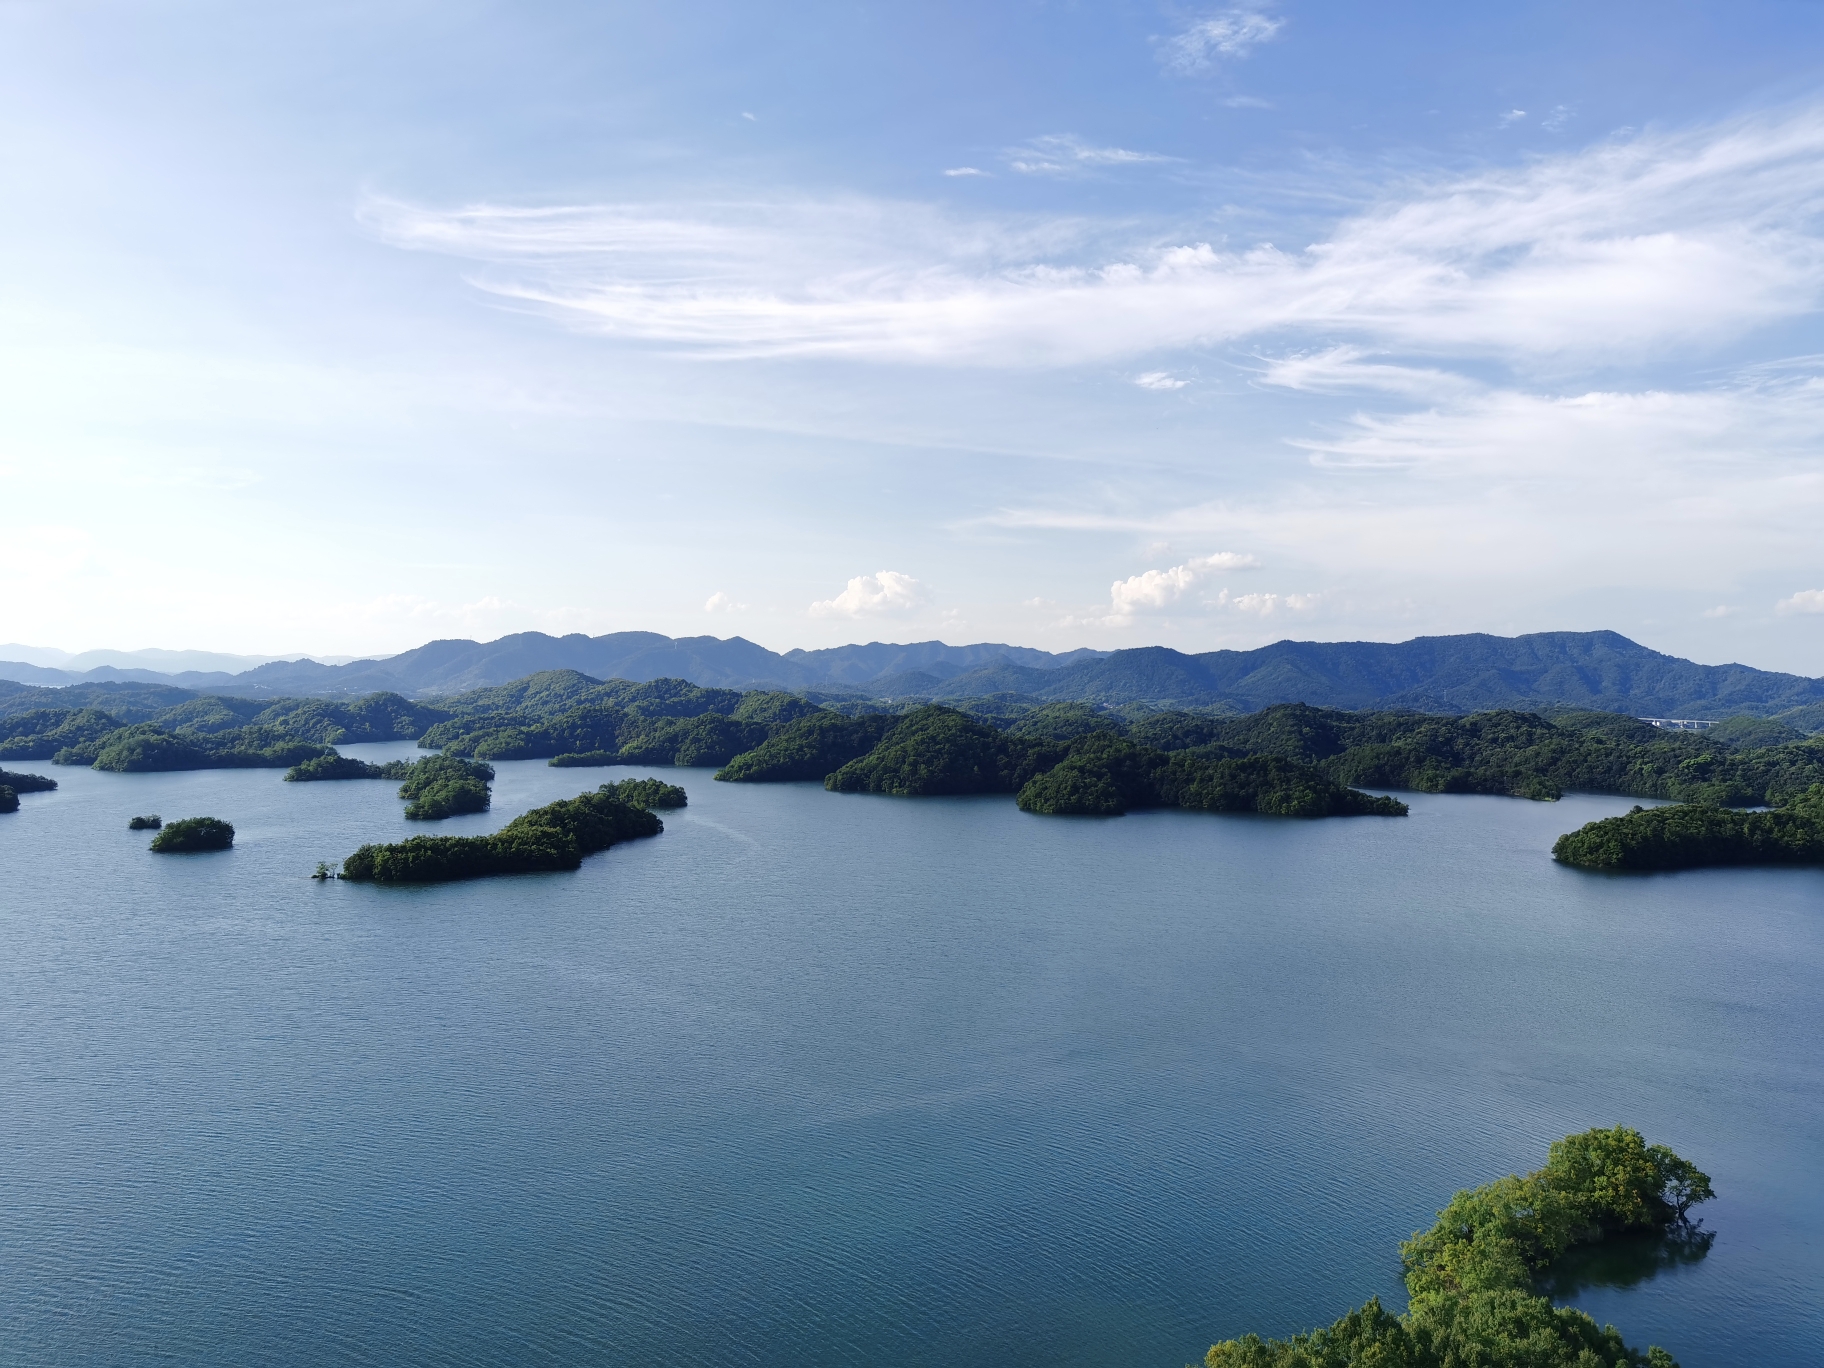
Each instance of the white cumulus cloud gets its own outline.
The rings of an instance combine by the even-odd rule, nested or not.
[[[1800,591],[1776,604],[1776,611],[1783,613],[1796,613],[1815,614],[1824,613],[1824,588]]]
[[[886,616],[909,612],[923,606],[929,598],[927,587],[911,576],[891,570],[881,570],[877,574],[852,577],[842,592],[827,600],[812,602],[809,611],[814,617],[854,617]]]
[[[1139,374],[1134,379],[1134,384],[1144,389],[1166,391],[1184,388],[1189,382],[1175,377],[1163,370]]]
[[[1164,570],[1150,570],[1111,584],[1111,605],[1113,619],[1125,621],[1139,612],[1163,610],[1179,600],[1200,582],[1219,572],[1256,568],[1258,563],[1253,556],[1234,552],[1218,552],[1207,556],[1194,558]]]
[[[717,591],[705,601],[704,611],[710,613],[723,613],[744,611],[749,605],[736,602],[734,598],[725,592]]]

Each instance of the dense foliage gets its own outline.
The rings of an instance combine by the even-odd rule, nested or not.
[[[1554,1306],[1538,1284],[1556,1260],[1577,1247],[1628,1234],[1664,1233],[1685,1224],[1690,1207],[1714,1196],[1708,1177],[1664,1146],[1648,1146],[1636,1130],[1618,1126],[1566,1137],[1552,1145],[1545,1168],[1524,1177],[1510,1177],[1455,1195],[1434,1226],[1403,1244],[1400,1252],[1411,1306],[1405,1316],[1390,1315],[1375,1299],[1329,1326],[1282,1342],[1252,1336],[1213,1345],[1206,1356],[1206,1368],[1677,1368],[1664,1349],[1633,1350],[1612,1326],[1599,1327],[1583,1312]]]
[[[601,785],[598,791],[633,806],[651,809],[677,809],[687,806],[687,794],[681,786],[668,784],[656,778],[625,779],[616,783]]]
[[[563,766],[612,764],[719,765],[729,780],[824,779],[853,765],[841,783],[886,792],[982,791],[1003,786],[1009,765],[1055,763],[1063,747],[1095,735],[1118,736],[1150,750],[1196,753],[1208,761],[1269,756],[1317,768],[1338,788],[1396,788],[1553,798],[1573,789],[1734,807],[1777,802],[1824,780],[1824,737],[1793,739],[1817,720],[1793,711],[1779,721],[1744,716],[1702,733],[1663,731],[1617,713],[1496,711],[1464,716],[1395,712],[1353,713],[1288,703],[1237,716],[1230,704],[1187,713],[1004,693],[967,699],[957,709],[1002,740],[974,734],[975,759],[964,757],[960,732],[930,774],[894,773],[895,764],[917,764],[910,755],[864,760],[916,707],[853,699],[824,707],[792,693],[701,688],[678,679],[603,682],[561,669],[425,704],[385,692],[354,700],[233,698],[144,685],[17,690],[0,701],[0,756],[134,770],[298,764],[327,754],[327,744],[417,736],[422,747],[478,760],[543,758]],[[1122,653],[1123,669],[1169,670],[1170,660],[1141,653]],[[356,773],[349,763],[301,778]],[[39,706],[63,697],[84,707]],[[1068,671],[1040,671],[1058,685]]]
[[[1061,760],[1065,752],[1061,743],[1015,737],[943,706],[927,705],[907,715],[876,747],[828,775],[824,785],[833,791],[881,793],[902,796],[1017,792],[1031,777]]]
[[[872,751],[901,720],[895,716],[876,714],[849,716],[821,709],[803,717],[758,746],[733,758],[714,777],[720,780],[743,782],[821,781],[846,764]]]
[[[623,800],[608,787],[526,812],[492,835],[469,837],[415,837],[395,844],[362,846],[342,864],[342,879],[388,883],[437,882],[512,873],[577,869],[583,858],[623,840],[660,834],[664,825],[651,811]]]
[[[1774,811],[1746,811],[1691,804],[1644,809],[1637,807],[1624,816],[1598,820],[1560,837],[1553,847],[1554,860],[1589,869],[1625,871],[1655,871],[1731,865],[1824,864],[1824,785],[1817,785]]]
[[[20,804],[18,794],[12,787],[5,785],[0,785],[0,814],[12,813],[19,810]]]
[[[1019,792],[1018,801],[1022,809],[1041,814],[1117,815],[1136,808],[1175,807],[1214,812],[1248,812],[1299,817],[1366,815],[1404,816],[1408,806],[1392,798],[1366,794],[1336,783],[1314,767],[1274,756],[1216,758],[1196,752],[1167,753],[1104,734],[1082,738],[1063,761],[1031,779]]]
[[[1319,765],[1341,784],[1406,788],[1428,792],[1475,792],[1552,799],[1567,791],[1623,793],[1632,796],[1716,802],[1759,802],[1824,780],[1824,745],[1812,742],[1741,751],[1702,733],[1663,731],[1634,719],[1603,713],[1563,713],[1550,720],[1531,713],[1493,712],[1463,717],[1400,713],[1351,714],[1284,704],[1242,717],[1211,720],[1198,730],[1234,753],[1275,754]]]
[[[283,777],[287,782],[334,781],[383,778],[388,777],[383,766],[332,753],[321,756],[292,767]]]
[[[1067,741],[1096,732],[1118,733],[1124,728],[1114,715],[1083,703],[1063,702],[1048,704],[1014,716],[1007,728],[1008,734],[1018,738],[1049,741]]]
[[[428,731],[419,744],[482,759],[549,758],[561,767],[617,764],[722,765],[816,708],[793,695],[700,688],[676,679],[636,685],[617,680],[603,685],[571,672],[550,672],[513,686],[485,690],[450,701],[458,715]]]
[[[447,755],[433,755],[421,759],[404,768],[405,781],[398,790],[398,796],[410,801],[404,815],[410,820],[440,820],[453,816],[488,811],[491,801],[489,784],[496,775],[493,767],[485,763]]]
[[[291,738],[275,728],[250,726],[212,734],[164,732],[154,724],[141,724],[112,733],[89,746],[60,751],[52,760],[58,764],[88,764],[97,769],[118,772],[151,772],[221,768],[286,768],[331,752],[327,747]]]
[[[127,825],[129,830],[159,830],[163,827],[162,819],[155,814],[131,817]]]
[[[61,750],[93,742],[121,728],[122,722],[113,715],[96,708],[37,708],[0,720],[0,760],[49,760]]]
[[[26,793],[52,791],[58,787],[57,781],[41,775],[30,773],[10,772],[0,768],[0,785],[4,785],[21,794]]]
[[[232,847],[235,834],[234,826],[215,817],[197,817],[175,821],[164,825],[151,842],[150,850],[162,853],[185,853],[223,850]]]
[[[302,739],[335,745],[415,739],[451,715],[447,708],[407,700],[396,693],[382,692],[345,702],[320,699],[285,699],[271,702],[251,721],[279,727]]]
[[[446,710],[383,693],[347,702],[316,699],[247,699],[154,688],[132,693],[123,685],[117,695],[100,690],[34,690],[49,697],[78,692],[122,699],[117,709],[38,707],[0,717],[0,759],[50,759],[59,764],[86,765],[128,772],[240,767],[287,767],[327,754],[331,744],[409,739],[450,715]]]

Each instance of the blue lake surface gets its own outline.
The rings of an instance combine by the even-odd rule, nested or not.
[[[390,783],[283,784],[273,771],[124,776],[30,765],[63,783],[0,821],[0,1361],[7,1364],[1060,1365],[1180,1368],[1220,1337],[1322,1324],[1373,1294],[1402,1307],[1396,1246],[1459,1188],[1539,1165],[1552,1138],[1594,1125],[1630,1124],[1701,1164],[1722,1196],[1701,1212],[1718,1237],[1707,1257],[1626,1287],[1585,1287],[1572,1300],[1692,1368],[1795,1367],[1824,1361],[1824,871],[1729,871],[1614,879],[1554,867],[1551,839],[1628,801],[1411,796],[1411,818],[1296,821],[1150,812],[1107,821],[1028,817],[1007,798],[900,800],[710,782],[709,771],[580,771],[500,764],[493,814],[441,823],[443,833],[488,831],[528,807],[628,773],[661,773],[691,793],[662,836],[591,857],[579,872],[400,890],[308,880],[315,863],[409,831]],[[226,817],[240,832],[231,853],[154,857],[127,817]],[[414,753],[403,746],[344,748],[369,759]]]

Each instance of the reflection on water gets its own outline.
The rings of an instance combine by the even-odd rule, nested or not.
[[[1555,1300],[1565,1301],[1593,1288],[1633,1288],[1654,1278],[1662,1272],[1698,1263],[1707,1257],[1717,1233],[1703,1227],[1702,1222],[1676,1224],[1662,1236],[1647,1235],[1610,1239],[1600,1244],[1573,1251],[1552,1268],[1542,1283],[1541,1291]]]

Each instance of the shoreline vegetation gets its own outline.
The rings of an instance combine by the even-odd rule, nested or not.
[[[410,764],[397,796],[410,802],[403,815],[410,821],[435,821],[454,816],[488,811],[491,805],[490,784],[496,773],[491,765],[448,755],[432,755]]]
[[[412,761],[374,765],[337,754],[336,743],[409,739],[449,760],[543,759],[557,768],[617,765],[716,766],[724,782],[820,781],[834,791],[893,794],[1006,793],[1035,815],[1113,815],[1152,806],[1298,816],[1397,815],[1404,804],[1368,790],[1495,794],[1550,802],[1567,792],[1607,793],[1688,805],[1680,817],[1627,816],[1598,834],[1571,832],[1557,846],[1562,863],[1597,869],[1687,868],[1702,864],[1811,862],[1815,844],[1797,798],[1824,781],[1824,739],[1761,718],[1734,718],[1704,732],[1662,730],[1624,715],[1568,709],[1450,714],[1359,712],[1280,703],[1255,712],[1045,701],[1021,694],[992,694],[944,704],[702,688],[674,678],[634,684],[559,670],[423,703],[383,692],[352,701],[244,699],[124,686],[98,694],[111,708],[0,707],[0,759],[27,756],[127,773],[214,767],[288,767],[287,780],[412,779]],[[425,773],[422,793],[406,795],[416,821],[485,810],[486,779],[451,775],[439,786]],[[139,696],[168,706],[128,707]]]
[[[399,843],[363,845],[343,862],[340,878],[360,882],[393,883],[445,882],[503,874],[568,871],[580,867],[583,859],[622,841],[658,835],[665,828],[651,808],[680,808],[687,802],[683,789],[654,780],[630,780],[527,811],[492,835],[464,837],[413,837]]]
[[[331,752],[290,768],[283,778],[288,782],[315,782],[375,779],[402,780],[397,796],[410,802],[404,814],[408,820],[441,820],[452,816],[489,811],[491,804],[490,784],[496,775],[492,765],[439,753],[414,760],[396,760],[377,765]]]
[[[1824,784],[1817,784],[1768,812],[1689,804],[1646,809],[1637,806],[1627,815],[1599,820],[1560,837],[1553,847],[1553,858],[1562,863],[1592,870],[1636,872],[1669,871],[1704,867],[1760,865],[1824,865]]]
[[[57,781],[33,773],[11,772],[0,768],[0,814],[16,813],[20,807],[20,794],[51,791],[58,787]]]
[[[235,835],[235,829],[230,823],[213,817],[196,817],[165,823],[152,840],[149,849],[159,853],[190,853],[231,849]]]
[[[1205,1358],[1206,1368],[1337,1368],[1370,1364],[1380,1368],[1469,1368],[1473,1365],[1523,1365],[1527,1368],[1677,1368],[1676,1360],[1664,1348],[1632,1349],[1613,1326],[1600,1326],[1582,1311],[1555,1306],[1541,1290],[1555,1264],[1576,1250],[1630,1237],[1682,1235],[1702,1253],[1711,1237],[1688,1222],[1689,1209],[1714,1197],[1709,1177],[1662,1145],[1647,1146],[1638,1131],[1619,1126],[1565,1137],[1551,1145],[1545,1167],[1524,1177],[1512,1176],[1455,1195],[1434,1226],[1403,1243],[1400,1250],[1410,1309],[1396,1317],[1373,1299],[1330,1325],[1280,1342],[1250,1335],[1212,1345]]]

